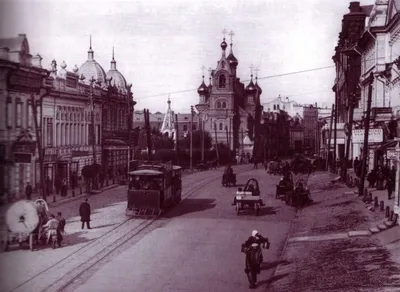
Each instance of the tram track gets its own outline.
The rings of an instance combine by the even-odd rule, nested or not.
[[[82,273],[92,268],[101,261],[110,255],[114,251],[146,230],[158,220],[163,218],[163,214],[157,217],[146,219],[141,219],[130,217],[120,223],[112,229],[94,240],[86,244],[71,254],[66,256],[49,267],[41,271],[16,287],[9,292],[30,291],[28,292],[39,291],[64,291],[80,277]],[[212,182],[221,178],[217,173],[213,173],[195,182],[188,191],[186,191],[182,197],[182,201],[195,195],[197,191]],[[139,221],[140,220],[139,224],[134,226],[130,223]],[[237,171],[237,173],[242,173],[250,170]],[[166,214],[171,211],[169,209]]]

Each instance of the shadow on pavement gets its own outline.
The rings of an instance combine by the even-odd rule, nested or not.
[[[290,274],[288,273],[284,273],[286,274],[282,274],[280,275],[274,276],[268,279],[260,281],[257,286],[259,287],[265,285],[269,285],[279,280],[288,276]]]
[[[94,239],[89,239],[82,236],[83,235],[88,233],[88,231],[86,230],[84,231],[78,231],[80,232],[71,233],[63,235],[64,238],[62,243],[64,244],[62,245],[74,245],[76,244],[88,242],[93,240]]]
[[[258,216],[262,216],[273,215],[277,213],[275,208],[273,207],[262,207],[259,212]]]
[[[164,215],[165,218],[170,218],[180,216],[191,213],[205,211],[205,210],[214,208],[216,206],[215,201],[215,199],[206,199],[194,198],[192,199],[185,199],[175,208],[174,208],[169,212]]]
[[[286,265],[290,264],[290,262],[286,260],[277,260],[279,261],[267,262],[262,264],[261,269],[262,270],[266,270],[274,268],[278,266],[279,265]]]

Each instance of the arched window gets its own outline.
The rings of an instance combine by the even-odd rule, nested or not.
[[[276,105],[273,105],[273,109],[276,110]]]
[[[226,86],[226,79],[225,74],[224,76],[223,74],[219,76],[219,87],[221,88],[225,88]]]
[[[219,123],[219,130],[223,130],[223,123]]]
[[[220,101],[219,100],[216,104],[216,108],[220,109],[222,106]]]

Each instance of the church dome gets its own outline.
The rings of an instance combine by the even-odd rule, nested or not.
[[[258,82],[256,82],[255,86],[257,89],[259,94],[261,95],[262,94],[262,90],[260,86],[259,87]]]
[[[80,67],[78,72],[79,76],[83,75],[85,77],[84,82],[87,83],[93,78],[102,84],[106,84],[106,74],[104,70],[101,65],[94,60],[94,52],[90,45],[90,48],[88,52],[88,58],[86,62]]]
[[[128,92],[127,91],[127,83],[125,77],[117,70],[116,66],[116,62],[114,58],[114,48],[113,50],[111,63],[110,70],[106,73],[107,78],[112,78],[111,81],[111,85],[113,85],[115,86],[124,93]]]
[[[235,56],[234,56],[232,52],[228,55],[227,59],[230,65],[230,66],[235,67],[239,66],[238,65],[238,61]]]
[[[228,45],[227,44],[225,41],[225,39],[224,37],[222,44],[221,42],[221,47],[223,51],[225,51]]]
[[[255,92],[256,91],[256,87],[253,82],[252,79],[245,89],[246,93],[250,94]]]
[[[203,82],[202,83],[197,90],[198,94],[201,95],[206,95],[208,92],[208,88],[205,84],[203,79]]]

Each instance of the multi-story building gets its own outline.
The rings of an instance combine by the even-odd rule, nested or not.
[[[299,114],[302,118],[303,116],[303,105],[298,103],[294,100],[290,100],[289,97],[283,98],[279,95],[278,97],[268,102],[262,104],[264,111],[279,112],[282,110],[287,112],[289,116],[294,117]]]
[[[0,148],[1,156],[0,171],[0,193],[3,199],[7,199],[7,196],[23,197],[25,187],[28,182],[35,188],[38,177],[35,175],[40,173],[37,162],[38,154],[36,146],[36,131],[40,127],[45,128],[39,119],[37,119],[38,127],[35,127],[36,124],[34,118],[32,104],[39,113],[43,108],[40,101],[47,93],[47,88],[52,86],[52,80],[48,76],[50,72],[42,68],[40,55],[31,56],[28,41],[25,34],[21,34],[14,38],[0,39],[0,70],[2,78],[0,80],[1,91],[0,110]]]
[[[208,86],[204,83],[204,78],[198,90],[199,98],[199,104],[195,106],[199,112],[199,116],[201,120],[200,124],[205,130],[216,134],[212,135],[214,141],[216,135],[218,142],[227,143],[229,148],[238,152],[240,145],[244,143],[240,138],[242,132],[248,133],[251,140],[259,138],[257,134],[260,130],[261,110],[260,97],[262,91],[257,82],[253,83],[252,76],[250,82],[246,88],[237,76],[237,71],[238,61],[233,54],[231,42],[230,54],[226,57],[226,50],[228,46],[224,39],[221,45],[222,55],[215,69],[211,70],[210,83]],[[228,132],[228,139],[226,139],[226,132]],[[255,146],[260,144],[255,141]],[[258,145],[254,150],[256,151]]]
[[[318,108],[314,107],[311,105],[303,108],[303,121],[304,137],[304,146],[303,146],[306,153],[307,154],[311,154],[318,153],[317,144],[317,140],[319,135],[318,124]]]
[[[291,152],[290,146],[291,142],[290,140],[291,138],[290,125],[291,119],[289,115],[284,111],[282,110],[278,112],[263,112],[262,118],[261,129],[260,134],[263,145],[261,148],[263,153],[264,160],[269,160],[273,159],[277,156],[288,156]]]
[[[153,129],[161,130],[165,114],[160,112],[155,112],[157,113],[149,113],[150,126],[152,130]],[[145,120],[144,113],[142,110],[138,110],[134,112],[134,127],[144,128],[145,124]]]

